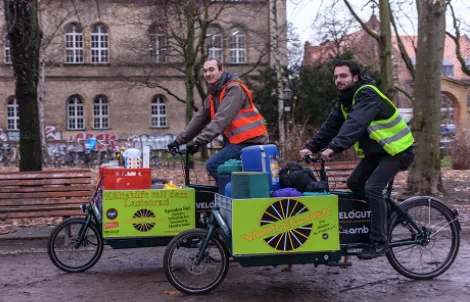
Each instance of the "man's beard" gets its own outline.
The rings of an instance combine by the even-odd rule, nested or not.
[[[337,90],[340,92],[344,92],[349,90],[354,87],[355,83],[349,83],[351,84],[343,85],[342,88],[338,88],[337,86]]]

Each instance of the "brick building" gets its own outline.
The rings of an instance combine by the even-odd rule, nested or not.
[[[169,33],[169,27],[174,34],[178,29],[177,16],[164,23],[164,4],[148,5],[149,1],[139,0],[120,1],[115,0],[77,1],[75,6],[69,1],[52,1],[40,8],[43,35],[45,67],[45,115],[47,140],[75,140],[93,135],[105,140],[123,139],[131,135],[153,135],[176,134],[185,127],[185,105],[159,86],[165,88],[183,100],[186,95],[181,53],[174,47],[175,39]],[[269,55],[270,29],[269,0],[228,0],[214,2],[209,9],[212,14],[224,5],[223,11],[208,29],[206,43],[209,55],[221,58],[224,62],[226,70],[242,74],[251,70],[254,74],[261,68],[265,68],[274,62]],[[14,82],[9,41],[2,38],[0,47],[5,51],[0,52],[0,140],[18,140],[18,114],[14,91]],[[278,2],[278,24],[286,25],[286,0],[273,0]],[[4,15],[1,9],[0,24],[1,32],[5,38]],[[153,88],[145,87],[142,82],[149,82],[159,87]],[[197,106],[201,102],[195,91]]]

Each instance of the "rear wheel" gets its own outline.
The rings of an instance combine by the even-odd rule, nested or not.
[[[164,267],[165,273],[168,279],[173,286],[180,291],[187,294],[202,294],[209,293],[220,285],[226,276],[229,268],[229,254],[224,242],[217,236],[213,236],[209,241],[206,248],[203,253],[202,261],[198,264],[196,260],[199,254],[201,245],[209,232],[203,229],[192,229],[181,233],[170,242],[165,251],[164,260]]]
[[[447,206],[435,198],[429,197],[417,197],[403,204],[403,209],[414,221],[423,232],[422,236],[402,217],[396,213],[391,218],[389,222],[389,242],[393,242],[413,240],[421,240],[421,244],[415,245],[409,245],[391,248],[387,256],[388,260],[394,269],[401,274],[409,278],[418,280],[431,279],[445,272],[452,264],[458,253],[460,242],[460,231],[458,221],[456,217]]]

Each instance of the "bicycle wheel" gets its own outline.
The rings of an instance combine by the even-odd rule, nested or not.
[[[100,233],[94,223],[90,222],[89,226],[85,231],[83,239],[78,248],[75,247],[79,236],[80,231],[86,223],[85,218],[70,218],[65,220],[55,228],[49,237],[47,246],[49,258],[55,266],[64,271],[69,272],[82,272],[92,267],[99,259],[103,251],[103,240]]]
[[[430,197],[416,197],[403,204],[403,209],[414,221],[425,234],[422,238],[410,225],[404,218],[396,213],[394,213],[389,222],[389,242],[422,239],[422,243],[418,245],[410,245],[391,248],[387,256],[388,261],[396,271],[406,277],[413,279],[422,280],[431,279],[445,272],[452,264],[458,253],[460,242],[460,231],[458,222],[456,217],[446,205],[437,199]]]
[[[210,239],[206,250],[204,251],[205,255],[200,264],[196,264],[196,258],[198,254],[200,246],[206,237],[208,232],[203,229],[193,229],[182,232],[171,241],[165,250],[164,259],[164,268],[167,278],[174,287],[185,294],[202,294],[209,293],[220,285],[223,281],[229,269],[229,255],[225,244],[219,237],[215,236]]]

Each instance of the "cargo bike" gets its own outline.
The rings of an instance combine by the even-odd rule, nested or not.
[[[207,218],[207,227],[184,231],[172,239],[166,248],[164,258],[164,270],[169,281],[178,290],[187,294],[205,294],[215,289],[222,283],[228,272],[230,257],[243,267],[306,264],[337,266],[341,265],[340,259],[344,256],[357,255],[369,242],[370,211],[364,195],[349,192],[335,191],[318,196],[248,199],[232,199],[216,193],[216,205]],[[439,199],[427,196],[417,196],[398,203],[391,198],[393,180],[387,187],[384,194],[388,207],[388,243],[390,250],[386,255],[388,261],[395,270],[402,275],[411,279],[421,280],[434,278],[445,272],[452,264],[458,254],[460,242],[460,227],[457,211],[452,209]],[[327,182],[325,164],[320,157],[314,158],[309,156],[304,159],[307,163],[320,162],[320,179]]]
[[[101,169],[99,182],[88,204],[81,204],[80,208],[86,217],[74,217],[66,219],[53,230],[48,239],[47,246],[49,258],[56,267],[67,272],[82,272],[88,270],[97,263],[101,256],[105,245],[108,245],[114,249],[166,246],[174,236],[185,230],[205,227],[206,216],[214,205],[214,194],[219,191],[217,186],[190,184],[189,173],[189,158],[187,154],[182,158],[185,175],[185,187],[180,189],[160,189],[148,190],[151,186],[151,169]],[[183,157],[185,153],[183,149],[179,154]]]

